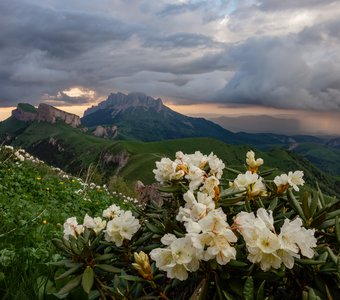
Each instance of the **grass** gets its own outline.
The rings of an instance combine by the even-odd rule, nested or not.
[[[182,150],[188,154],[198,150],[206,154],[213,152],[221,158],[230,167],[242,164],[246,153],[251,147],[247,146],[231,145],[212,138],[192,138],[178,139],[155,142],[123,141],[115,141],[97,137],[66,125],[64,123],[50,124],[45,122],[39,123],[35,122],[29,125],[12,143],[17,146],[24,147],[37,156],[53,165],[58,166],[74,174],[82,174],[91,164],[97,167],[98,172],[106,181],[113,175],[119,175],[132,182],[140,180],[148,184],[153,182],[153,176],[152,171],[155,166],[155,162],[162,157],[174,157],[176,151]],[[265,160],[267,166],[277,166],[278,170],[285,172],[292,170],[301,170],[305,172],[307,182],[314,185],[317,180],[325,192],[332,195],[340,195],[340,177],[322,172],[302,157],[284,149],[277,148],[273,150],[261,151],[254,149],[257,154]],[[324,155],[328,160],[327,164],[336,168],[338,161],[337,152],[332,155]],[[124,154],[128,154],[129,159],[126,165],[122,163],[121,158]],[[315,147],[314,157],[323,153]]]
[[[46,283],[48,278],[52,276],[53,270],[46,263],[60,258],[51,242],[53,237],[62,235],[62,225],[69,216],[77,216],[80,223],[86,212],[91,216],[100,216],[102,210],[114,203],[129,209],[130,205],[123,202],[124,198],[108,192],[102,188],[84,189],[78,179],[59,172],[44,164],[39,164],[28,161],[18,163],[10,153],[1,149],[0,154],[0,274],[0,299],[38,299],[39,287],[42,283]],[[82,188],[85,192],[79,193]]]

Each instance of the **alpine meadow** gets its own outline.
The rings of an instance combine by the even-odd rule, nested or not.
[[[1,0],[0,8],[0,300],[269,300],[295,299],[312,300],[335,300],[340,298],[340,115],[340,2],[335,0],[291,1],[261,0],[240,1],[236,0],[138,0],[76,1],[54,0]]]

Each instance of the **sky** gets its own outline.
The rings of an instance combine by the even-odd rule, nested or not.
[[[155,98],[161,97],[164,103],[182,113],[213,118],[221,116],[233,117],[249,115],[256,116],[266,115],[283,120],[298,120],[300,125],[297,129],[300,133],[340,134],[340,1],[322,0],[205,0],[120,0],[0,0],[0,120],[6,118],[18,102],[27,102],[35,105],[44,102],[81,115],[84,109],[106,99],[111,92],[143,92]]]

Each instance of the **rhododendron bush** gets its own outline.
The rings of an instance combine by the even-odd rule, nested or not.
[[[280,298],[336,299],[340,285],[340,261],[339,257],[340,241],[339,200],[322,195],[321,191],[301,191],[305,183],[303,172],[298,170],[290,171],[286,174],[277,174],[275,170],[262,170],[264,162],[260,157],[256,159],[253,151],[247,152],[244,172],[229,168],[215,154],[205,155],[197,151],[193,154],[176,153],[175,159],[163,158],[157,162],[153,172],[163,194],[163,199],[157,203],[148,202],[143,209],[139,207],[132,212],[123,210],[114,204],[105,210],[101,216],[92,217],[86,214],[82,225],[72,216],[64,223],[64,236],[53,243],[64,252],[65,259],[51,264],[59,266],[56,281],[68,278],[57,294],[61,299],[73,293],[83,293],[82,297],[92,299],[272,299]]]

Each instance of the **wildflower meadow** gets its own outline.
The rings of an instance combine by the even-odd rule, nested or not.
[[[27,300],[34,295],[41,299],[277,299],[337,299],[340,287],[340,203],[339,199],[322,194],[316,183],[315,189],[306,188],[303,171],[296,170],[278,174],[273,170],[264,167],[264,159],[256,158],[253,150],[247,153],[244,166],[234,170],[213,154],[205,155],[198,151],[192,154],[176,153],[174,159],[164,157],[158,161],[153,171],[163,201],[150,201],[141,205],[134,198],[120,197],[104,187],[96,186],[54,170],[54,176],[42,170],[47,167],[41,162],[26,162],[26,154],[14,149],[2,148],[2,173],[28,178],[28,174],[22,174],[20,170],[30,170],[30,187],[16,179],[17,186],[7,176],[5,185],[1,184],[1,193],[8,195],[0,201],[4,209],[1,217],[5,225],[1,227],[0,272],[0,293],[9,300],[18,291],[11,282],[19,273],[25,280],[20,279],[21,286],[30,285],[32,294],[26,296]],[[30,254],[30,267],[22,255],[24,251]],[[4,172],[4,168],[15,169],[12,173]],[[28,210],[33,218],[27,220]],[[39,193],[39,197],[27,191]],[[20,233],[24,238],[19,243]],[[27,163],[30,168],[22,168]],[[53,191],[58,185],[58,192]]]

